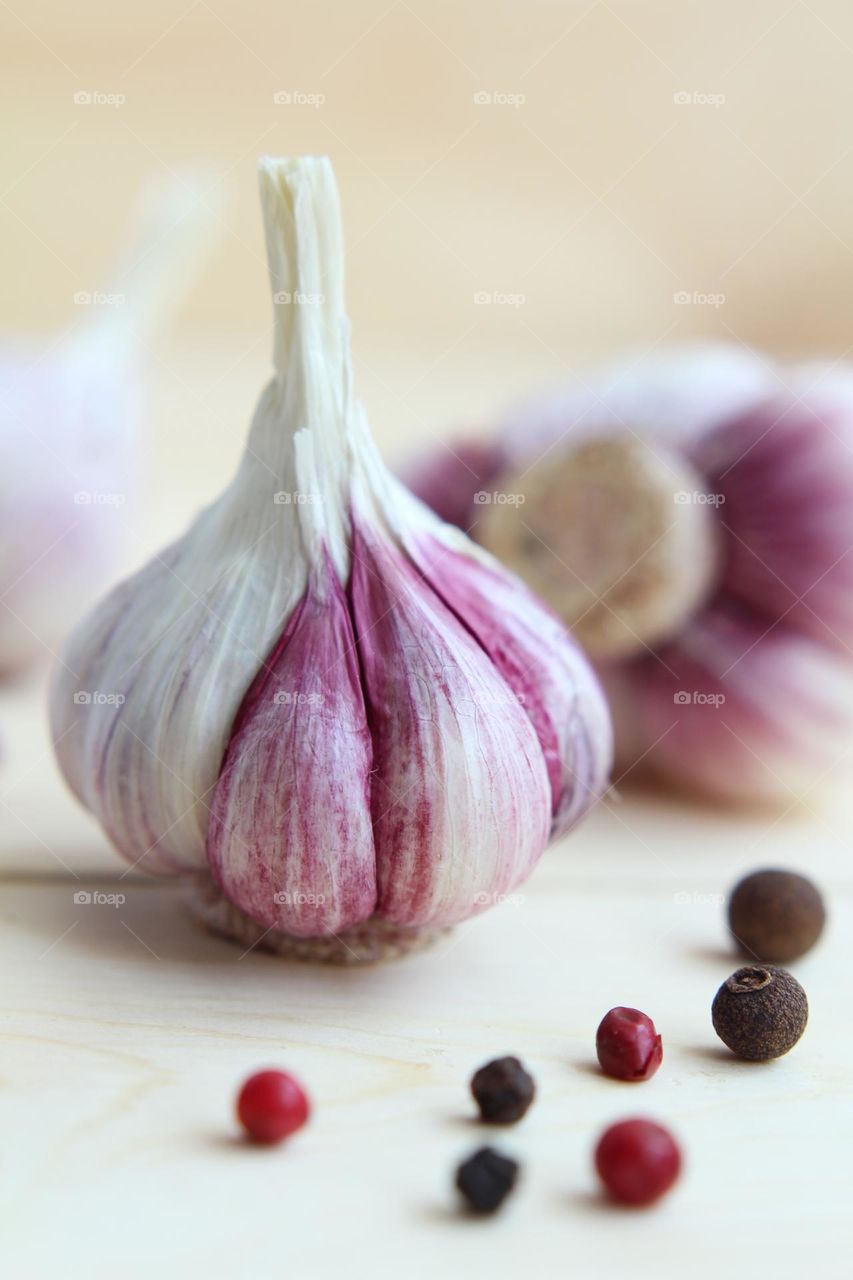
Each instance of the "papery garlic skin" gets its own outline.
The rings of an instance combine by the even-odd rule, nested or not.
[[[368,781],[374,756],[367,724],[354,634],[344,592],[330,564],[319,566],[277,646],[247,696],[232,731],[211,808],[207,847],[214,874],[230,900],[251,916],[299,937],[346,930],[371,915],[378,896]],[[336,669],[334,682],[321,677],[331,665]]]
[[[439,594],[452,610],[465,619],[465,623],[495,665],[532,722],[546,761],[552,799],[552,835],[559,836],[569,831],[588,809],[589,799],[601,787],[601,728],[609,716],[597,679],[578,665],[570,672],[566,659],[565,630],[556,617],[540,608],[531,609],[529,598],[517,588],[519,584],[486,564],[473,564],[469,555],[456,553],[443,541],[433,540],[431,545],[422,543],[411,551],[415,562],[438,585]]]
[[[816,365],[782,369],[741,349],[709,345],[613,366],[587,382],[518,409],[492,440],[438,451],[408,475],[415,492],[498,553],[543,595],[578,634],[595,662],[614,713],[619,776],[650,772],[673,786],[740,802],[797,803],[837,772],[853,742],[853,375],[847,370]],[[482,488],[520,496],[519,504],[477,502]],[[618,465],[608,473],[588,460],[610,449]],[[640,518],[646,502],[651,513],[645,526]]]
[[[337,192],[328,160],[261,161],[260,182],[275,315],[274,377],[259,400],[243,461],[231,485],[172,546],[110,595],[74,635],[53,682],[52,722],[58,760],[71,785],[130,863],[150,871],[200,877],[206,919],[245,938],[303,955],[340,937],[343,960],[376,958],[366,936],[394,937],[394,947],[481,911],[526,878],[551,837],[575,824],[607,785],[612,748],[609,716],[595,677],[564,629],[517,579],[409,495],[384,469],[351,391]],[[109,690],[112,702],[75,707],[74,687]],[[201,883],[209,871],[221,897]]]
[[[44,653],[53,654],[70,626],[94,600],[114,568],[125,525],[142,396],[140,382],[148,342],[184,294],[187,281],[210,236],[216,205],[195,177],[188,175],[169,182],[149,184],[141,194],[107,290],[75,295],[78,319],[39,352],[20,342],[0,342],[0,677],[15,675]]]

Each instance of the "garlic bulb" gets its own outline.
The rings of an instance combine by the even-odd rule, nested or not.
[[[614,367],[587,384],[519,409],[493,440],[433,455],[409,478],[414,491],[445,517],[461,525],[528,581],[565,619],[595,661],[613,710],[619,767],[654,773],[671,784],[738,801],[789,801],[801,797],[835,768],[853,740],[853,374],[818,366],[780,370],[741,349],[709,346],[676,350],[634,367]]]
[[[107,290],[75,294],[79,318],[66,333],[37,352],[22,342],[6,341],[0,347],[0,659],[0,678],[15,674],[45,652],[51,652],[98,593],[115,562],[132,473],[132,460],[140,402],[140,374],[147,342],[182,295],[189,271],[207,240],[214,210],[195,176],[144,188]]]
[[[553,615],[486,553],[427,511],[383,468],[352,390],[343,291],[340,216],[332,168],[326,159],[262,160],[260,184],[275,315],[273,377],[256,408],[245,456],[231,485],[170,548],[111,594],[71,637],[52,692],[52,724],[59,764],[74,791],[133,865],[152,872],[192,877],[197,909],[212,927],[281,951],[348,962],[403,950],[492,903],[527,876],[551,837],[573,827],[606,786],[611,750],[608,711],[586,661]],[[80,689],[102,691],[100,700],[74,705]]]

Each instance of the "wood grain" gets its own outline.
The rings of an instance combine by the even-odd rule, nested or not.
[[[3,885],[3,1108],[4,1249],[14,1276],[287,1276],[485,1274],[514,1277],[534,1264],[538,1274],[583,1276],[764,1274],[798,1277],[820,1257],[820,1277],[846,1276],[848,1153],[853,1136],[848,993],[851,888],[844,812],[798,817],[768,832],[768,820],[703,816],[636,796],[608,800],[578,836],[553,849],[519,897],[460,929],[430,952],[357,973],[291,964],[240,949],[198,932],[173,886],[127,877],[8,879]],[[810,1029],[790,1056],[763,1067],[737,1063],[718,1045],[708,1011],[716,986],[736,964],[726,944],[718,897],[742,869],[770,858],[812,869],[827,890],[833,918],[821,947],[795,967],[812,1003]],[[597,1195],[589,1154],[598,1130],[610,1121],[640,1111],[672,1126],[685,1147],[687,1174],[666,1203],[646,1214],[611,1210]],[[317,1106],[311,1126],[278,1151],[250,1150],[238,1139],[230,1108],[240,1079],[259,1066],[279,1064],[302,1076]],[[642,1087],[607,1081],[594,1068],[596,1022],[615,1003],[635,1004],[653,1015],[666,1045],[663,1068]],[[460,1218],[451,1189],[451,1168],[467,1151],[490,1139],[524,1160],[524,1183],[499,1220],[484,1224]],[[476,1065],[503,1051],[521,1054],[537,1078],[540,1096],[520,1127],[494,1133],[474,1124],[466,1083]],[[125,895],[119,906],[76,903],[79,892]]]

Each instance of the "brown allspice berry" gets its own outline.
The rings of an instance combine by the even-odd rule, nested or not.
[[[712,1018],[714,1029],[730,1050],[743,1060],[762,1061],[776,1058],[788,1052],[802,1036],[808,1020],[808,1005],[806,993],[794,977],[784,969],[768,965],[754,964],[737,969],[719,988],[712,1005]]]
[[[735,941],[742,952],[754,959],[771,963],[789,962],[803,955],[814,946],[823,931],[826,915],[821,894],[809,878],[794,872],[780,869],[764,869],[751,873],[739,881],[731,895],[728,907],[729,928]]]
[[[495,1124],[514,1124],[524,1116],[532,1103],[535,1095],[535,1082],[517,1057],[507,1056],[489,1062],[479,1069],[471,1079],[470,1088],[479,1109],[481,1120]]]

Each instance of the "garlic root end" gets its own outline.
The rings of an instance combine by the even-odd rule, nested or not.
[[[521,576],[561,616],[585,650],[594,658],[622,658],[637,654],[675,634],[711,593],[720,565],[714,503],[689,463],[657,445],[653,448],[630,435],[585,441],[572,451],[546,457],[534,465],[503,476],[500,490],[483,509],[475,532],[480,543]]]
[[[255,949],[293,960],[351,967],[368,965],[399,958],[407,954],[427,948],[449,933],[449,928],[404,928],[375,917],[341,933],[318,937],[299,937],[274,929],[268,929],[241,911],[219,891],[209,877],[202,875],[185,881],[185,902],[192,918],[211,933],[228,939],[249,950]]]

